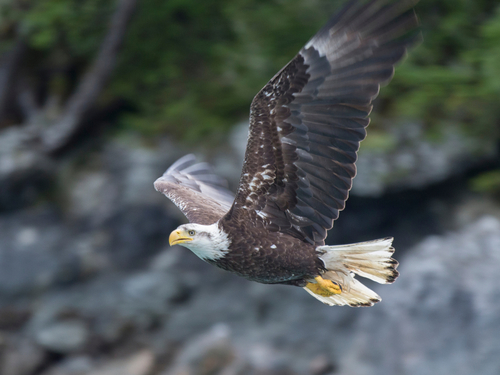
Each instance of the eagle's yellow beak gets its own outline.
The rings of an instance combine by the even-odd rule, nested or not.
[[[177,230],[175,230],[170,234],[169,238],[169,242],[170,246],[187,242],[192,241],[193,241],[193,237],[192,239],[185,231]]]

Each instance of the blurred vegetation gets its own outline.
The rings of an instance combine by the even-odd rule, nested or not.
[[[471,179],[469,183],[472,190],[481,193],[486,193],[498,200],[500,200],[500,169],[489,171],[480,174]]]
[[[100,99],[102,107],[118,99],[126,104],[127,111],[119,113],[119,129],[130,129],[151,136],[166,132],[191,140],[225,132],[238,121],[247,117],[251,100],[258,91],[300,48],[345,1],[336,0],[141,0],[134,19],[128,31],[112,81]],[[463,125],[471,135],[497,136],[500,113],[500,6],[497,0],[426,0],[417,5],[425,42],[415,49],[405,63],[399,67],[393,83],[381,91],[375,125],[379,117],[413,117],[424,121],[431,133],[439,124],[448,123]],[[30,48],[26,69],[29,80],[37,85],[40,100],[49,97],[48,92],[55,91],[63,97],[73,88],[98,49],[115,5],[114,0],[4,0],[0,5],[0,52],[8,49],[20,34],[28,41]]]
[[[263,1],[246,0],[232,1],[208,0],[201,2],[197,0],[142,0],[140,12],[132,27],[117,75],[128,79],[116,79],[111,89],[117,95],[123,95],[137,105],[138,112],[124,117],[123,121],[126,126],[146,132],[155,133],[167,130],[180,136],[199,138],[212,132],[223,132],[240,120],[248,116],[250,101],[263,85],[296,54],[298,50],[326,19],[324,12],[326,1],[313,0]],[[328,3],[329,14],[336,7]]]
[[[498,1],[484,0],[441,0],[437,1],[422,1],[416,8],[422,23],[424,42],[398,70],[394,80],[388,88],[381,93],[390,101],[389,115],[410,116],[424,121],[432,131],[444,123],[459,125],[469,134],[475,136],[499,136],[498,130],[500,121],[500,59],[500,5]]]

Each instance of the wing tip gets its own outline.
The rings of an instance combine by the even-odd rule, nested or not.
[[[166,180],[163,175],[157,179],[155,181],[153,185],[156,191],[163,193],[165,189],[164,188],[164,184],[166,181]]]
[[[190,153],[190,154],[185,155],[177,160],[164,172],[163,176],[170,174],[175,171],[181,171],[193,165],[196,161],[196,157],[194,154]]]

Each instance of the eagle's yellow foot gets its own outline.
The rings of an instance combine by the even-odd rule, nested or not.
[[[330,280],[322,278],[320,275],[315,278],[316,283],[306,283],[306,287],[314,293],[326,297],[328,297],[333,295],[342,293],[342,289],[339,285],[334,283]]]

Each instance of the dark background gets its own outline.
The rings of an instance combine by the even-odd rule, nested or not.
[[[426,0],[416,6],[425,42],[414,48],[376,101],[368,137],[362,144],[357,175],[348,203],[327,239],[329,243],[347,243],[394,235],[401,276],[391,287],[370,284],[384,300],[372,308],[326,307],[298,288],[251,283],[203,263],[185,248],[168,246],[168,233],[185,220],[177,209],[153,188],[153,183],[174,160],[190,152],[207,161],[236,188],[245,149],[249,105],[254,95],[307,41],[344,2],[331,0],[41,0],[11,0],[0,3],[0,375],[14,375],[361,374],[500,374],[500,166],[500,8],[496,0]]]

